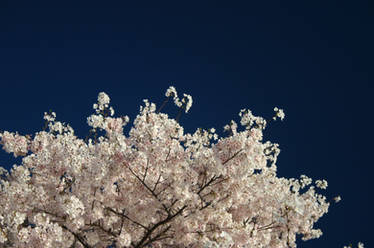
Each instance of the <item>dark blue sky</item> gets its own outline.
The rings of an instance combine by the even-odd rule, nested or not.
[[[43,112],[51,109],[57,113],[57,119],[71,124],[79,136],[84,138],[89,129],[85,119],[93,112],[92,105],[101,91],[108,93],[117,114],[128,115],[133,121],[145,97],[160,105],[168,85],[174,85],[180,93],[190,93],[195,101],[189,114],[182,116],[181,123],[189,133],[200,127],[206,128],[215,127],[221,134],[224,125],[233,119],[239,121],[238,112],[243,108],[250,108],[254,114],[271,119],[274,105],[285,109],[286,121],[273,123],[265,131],[265,139],[279,143],[281,150],[278,162],[279,176],[294,177],[305,174],[315,179],[327,178],[329,185],[326,195],[330,198],[341,194],[342,202],[331,206],[330,212],[317,223],[324,233],[321,239],[299,243],[301,247],[340,247],[351,242],[364,241],[369,248],[373,242],[372,228],[374,221],[371,202],[373,166],[372,157],[372,112],[373,79],[371,71],[373,67],[373,5],[366,1],[241,1],[234,3],[200,2],[196,4],[178,1],[161,4],[157,1],[126,4],[119,4],[90,1],[85,4],[72,6],[62,5],[16,5],[15,1],[0,2],[0,129],[24,134],[37,132],[43,128]],[[0,151],[0,164],[8,168],[20,160]],[[171,116],[176,117],[177,110],[171,104],[165,109]]]

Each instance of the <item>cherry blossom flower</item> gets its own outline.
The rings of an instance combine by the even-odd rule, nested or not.
[[[316,192],[315,186],[325,189],[328,181],[318,180],[312,186],[312,179],[302,174],[301,179],[277,177],[277,158],[280,152],[278,144],[262,140],[267,121],[263,117],[254,116],[249,109],[240,110],[240,122],[244,130],[240,130],[234,120],[224,127],[228,137],[219,137],[214,128],[197,130],[193,133],[185,133],[178,120],[156,110],[156,105],[145,98],[128,134],[123,134],[123,127],[129,123],[128,116],[114,117],[114,109],[109,105],[110,99],[106,93],[100,91],[97,101],[93,106],[94,113],[86,119],[92,130],[85,141],[74,135],[74,130],[69,125],[56,120],[56,113],[52,112],[44,115],[48,129],[36,133],[33,138],[5,131],[0,133],[1,143],[6,152],[23,157],[21,165],[15,165],[9,173],[1,167],[0,176],[0,247],[106,247],[113,244],[120,247],[262,247],[277,248],[296,247],[296,235],[301,235],[303,240],[321,237],[322,231],[314,228],[314,224],[327,212],[330,205],[324,196]],[[180,112],[188,112],[192,104],[192,97],[185,93],[180,101],[175,87],[170,86],[165,93],[166,98],[172,97]],[[283,110],[275,108],[277,118],[284,118]],[[101,130],[106,134],[97,136],[97,130]]]
[[[334,200],[336,203],[341,201],[341,197],[339,196],[335,197],[334,196]]]
[[[277,108],[279,107],[274,107],[274,110],[276,114],[275,115],[273,118],[273,120],[277,120],[275,119],[280,118],[283,122],[283,120],[285,117],[284,110],[282,109]]]

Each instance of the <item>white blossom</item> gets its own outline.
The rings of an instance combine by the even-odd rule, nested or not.
[[[364,244],[362,242],[358,242],[357,248],[364,248]],[[343,246],[343,248],[352,248],[352,244],[348,245],[350,246]]]
[[[84,214],[84,208],[85,210],[84,204],[75,196],[73,195],[69,198],[68,198],[64,201],[65,205],[65,210],[71,219],[75,219],[80,216]]]
[[[184,96],[183,100],[182,98],[182,103],[186,104],[185,105],[185,112],[187,113],[191,107],[192,105],[192,103],[193,101],[191,96],[186,94],[183,94]]]
[[[121,234],[117,239],[118,242],[120,246],[124,246],[126,247],[130,246],[131,242],[131,236],[130,234],[125,232],[121,232]]]
[[[283,248],[296,246],[296,235],[302,235],[303,240],[321,237],[322,231],[313,227],[315,222],[328,212],[329,205],[325,196],[317,194],[311,179],[303,174],[299,179],[278,177],[276,163],[280,150],[278,144],[262,140],[266,122],[264,118],[253,115],[249,109],[240,110],[240,122],[246,129],[240,132],[234,119],[223,128],[230,135],[218,139],[215,128],[197,130],[193,133],[185,133],[183,127],[174,119],[163,113],[157,113],[155,104],[145,99],[128,134],[123,134],[123,126],[129,122],[129,116],[114,117],[114,109],[109,106],[110,97],[102,91],[93,107],[94,113],[86,119],[92,129],[87,141],[78,138],[69,125],[56,121],[56,113],[45,114],[45,120],[49,122],[49,130],[36,133],[34,138],[4,131],[0,133],[1,143],[5,151],[24,157],[21,165],[15,165],[9,174],[5,169],[0,169],[0,247],[8,242],[14,247],[72,247],[75,241],[77,247],[106,247],[115,242],[121,247],[129,247],[140,242],[144,244],[157,235],[166,238],[151,242],[153,247],[254,247]],[[171,86],[165,93],[165,97],[172,97],[176,105],[188,112],[192,104],[192,96],[185,94],[180,101],[175,88]],[[325,189],[328,181],[318,179],[315,186]],[[283,119],[283,110],[276,109],[279,118]],[[98,128],[106,134],[98,136]]]
[[[341,197],[339,196],[337,196],[332,199],[336,202],[334,203],[337,203],[341,201]]]
[[[278,107],[274,107],[274,110],[276,114],[275,115],[273,118],[273,120],[277,120],[275,119],[280,118],[283,122],[283,120],[285,116],[284,111],[283,109],[279,109]]]
[[[178,97],[177,92],[175,88],[176,87],[170,86],[167,90],[165,94],[166,97],[173,97],[175,99]]]
[[[102,115],[91,115],[91,116],[87,118],[87,121],[88,125],[94,128],[103,128],[104,126],[104,119]]]
[[[326,189],[328,185],[327,181],[325,180],[316,180],[315,182],[317,187],[321,189]]]
[[[104,92],[100,92],[98,96],[98,104],[101,105],[105,105],[109,104],[110,100],[109,96],[105,93]]]

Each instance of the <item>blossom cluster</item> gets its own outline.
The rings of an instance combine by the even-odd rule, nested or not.
[[[183,97],[181,101],[178,97],[178,95],[176,90],[174,86],[170,86],[167,90],[165,94],[166,97],[173,97],[173,98],[175,105],[181,108],[183,107],[184,108],[186,113],[188,112],[192,105],[192,103],[193,101],[191,96],[187,94],[183,94]]]
[[[359,248],[364,248],[364,244],[361,242],[359,242],[357,246]],[[353,247],[351,243],[349,246],[345,246],[342,248],[352,248]]]
[[[313,227],[320,217],[328,212],[329,204],[325,197],[317,192],[312,180],[303,174],[299,179],[277,177],[277,157],[280,151],[277,144],[262,140],[266,121],[261,117],[254,116],[250,110],[243,110],[239,113],[243,130],[239,132],[237,123],[233,120],[224,128],[228,133],[227,137],[219,137],[213,128],[207,130],[199,129],[193,134],[185,133],[183,128],[176,120],[169,118],[167,114],[156,111],[156,105],[145,99],[127,137],[123,133],[123,128],[129,121],[128,116],[115,118],[109,96],[102,92],[93,106],[96,113],[86,119],[93,134],[102,129],[106,135],[83,140],[74,135],[74,130],[66,124],[56,121],[56,113],[44,114],[50,130],[37,132],[33,137],[6,132],[0,133],[1,143],[6,151],[23,157],[21,165],[13,167],[9,174],[4,168],[0,172],[0,246],[9,247],[103,247],[111,245],[118,247],[259,247],[279,248],[286,247],[296,247],[296,235],[300,234],[304,240],[321,237],[322,231]],[[191,108],[192,98],[187,94],[180,100],[174,87],[170,87],[165,95],[173,98],[176,105],[187,112]],[[316,180],[316,186],[323,189],[327,187],[326,180]],[[277,116],[284,117],[280,110]]]

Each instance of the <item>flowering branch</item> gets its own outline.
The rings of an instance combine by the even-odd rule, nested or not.
[[[56,114],[51,111],[43,115],[46,122],[45,130],[37,133],[33,136],[4,131],[0,133],[0,143],[5,151],[23,157],[21,165],[15,165],[10,172],[0,167],[0,247],[21,247],[71,248],[77,246],[86,248],[115,246],[128,248],[155,247],[252,247],[287,248],[296,246],[296,235],[301,235],[303,240],[321,237],[322,233],[320,229],[313,229],[313,225],[327,212],[330,205],[325,196],[316,192],[315,188],[327,189],[327,180],[313,180],[304,175],[297,179],[277,178],[277,160],[280,150],[278,144],[262,141],[267,122],[261,117],[255,116],[249,109],[242,109],[239,113],[242,130],[238,130],[238,125],[233,120],[223,128],[231,135],[220,139],[213,129],[197,129],[195,133],[184,133],[184,128],[178,123],[183,110],[186,114],[192,106],[192,96],[184,94],[180,101],[175,87],[169,87],[165,93],[166,99],[157,111],[155,104],[145,99],[127,137],[123,133],[123,127],[129,123],[128,116],[114,117],[114,109],[109,106],[110,98],[103,92],[99,93],[97,103],[93,104],[94,113],[86,119],[91,128],[89,135],[83,140],[74,135],[74,130],[67,124],[56,121]],[[171,97],[180,111],[174,120],[160,112],[167,102]],[[285,117],[282,109],[274,108],[275,113],[274,120]],[[342,199],[336,196],[333,201],[337,202]]]

